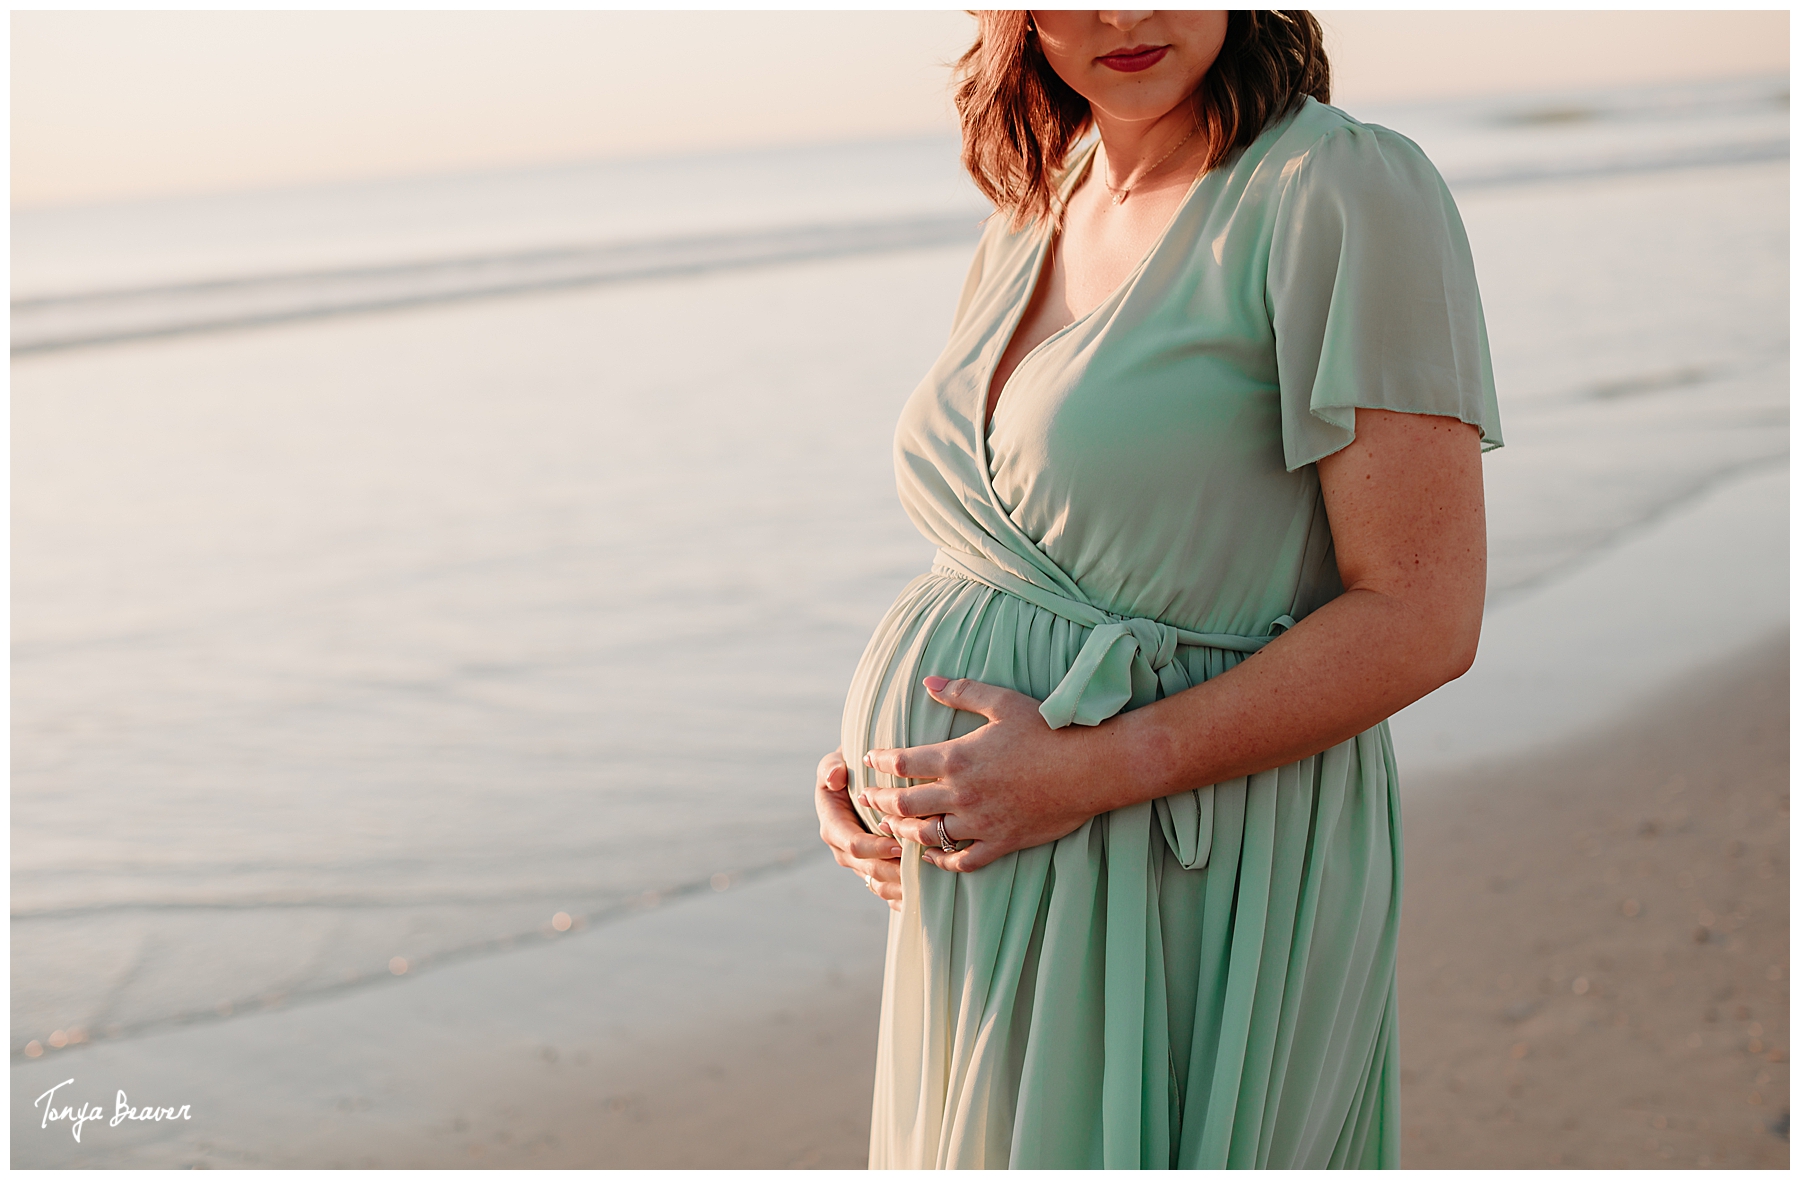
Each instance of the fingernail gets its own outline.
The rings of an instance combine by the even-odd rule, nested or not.
[[[935,676],[926,676],[923,681],[924,686],[930,691],[935,693],[940,692],[946,687],[949,682],[947,678]]]
[[[893,859],[901,857],[902,851],[900,845],[896,843],[893,848],[887,852],[887,858]]]
[[[872,767],[872,752],[865,754],[862,759],[863,764],[867,767]]]
[[[878,824],[876,830],[881,834],[892,837],[893,835],[888,823],[884,821]]]

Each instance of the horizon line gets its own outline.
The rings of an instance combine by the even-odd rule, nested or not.
[[[505,162],[386,173],[377,172],[195,189],[175,189],[136,195],[11,203],[11,215],[55,214],[150,205],[377,187],[444,183],[485,177],[518,176],[600,168],[817,151],[959,139],[959,130],[953,123],[941,129],[850,138],[840,136],[731,145],[689,146],[661,151],[628,150],[617,154],[603,153],[526,162]],[[1639,93],[1739,84],[1781,84],[1786,93],[1791,73],[1759,71],[1606,86],[1554,87],[1362,100],[1355,104],[1374,110],[1459,104],[1480,104],[1511,100],[1525,101]]]

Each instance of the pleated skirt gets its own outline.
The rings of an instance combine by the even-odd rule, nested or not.
[[[905,904],[889,923],[871,1135],[871,1168],[1029,1167],[1398,1167],[1398,1082],[1395,967],[1400,901],[1400,821],[1392,750],[1385,723],[1317,755],[1273,770],[1100,815],[1055,843],[1013,853],[971,874],[939,871],[907,844],[901,867]],[[866,749],[927,744],[974,730],[983,719],[936,704],[918,682],[925,676],[968,677],[1045,698],[1067,670],[1088,630],[1010,595],[959,578],[930,573],[907,587],[871,640],[846,703],[842,738],[855,785],[898,785],[860,767]],[[1215,648],[1181,649],[1193,684],[1222,673],[1245,657]]]

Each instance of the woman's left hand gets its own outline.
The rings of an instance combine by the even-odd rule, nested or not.
[[[1050,728],[1038,711],[1039,702],[1020,693],[976,681],[928,677],[922,682],[935,701],[988,718],[988,724],[967,735],[934,745],[869,751],[864,760],[871,769],[897,777],[937,780],[915,786],[869,789],[863,794],[868,804],[890,818],[880,827],[893,836],[921,843],[925,860],[951,871],[974,871],[1008,853],[1058,840],[1104,809],[1087,810],[1077,791],[1083,780],[1082,765],[1089,746],[1088,735]],[[942,815],[949,839],[967,846],[951,854],[939,847],[937,817]]]

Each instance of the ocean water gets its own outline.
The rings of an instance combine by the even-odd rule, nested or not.
[[[930,555],[894,502],[888,449],[896,410],[940,347],[982,208],[944,139],[932,139],[13,214],[13,1051],[49,1035],[114,1036],[325,996],[385,975],[553,935],[554,913],[582,924],[818,854],[808,789],[814,763],[834,740],[843,689],[873,622]],[[1487,457],[1493,601],[1554,579],[1720,480],[1788,460],[1786,82],[1753,81],[1593,95],[1543,95],[1357,113],[1416,137],[1452,179],[1478,260],[1508,447]],[[123,296],[161,335],[118,340]],[[236,298],[265,300],[263,325],[225,328]]]

